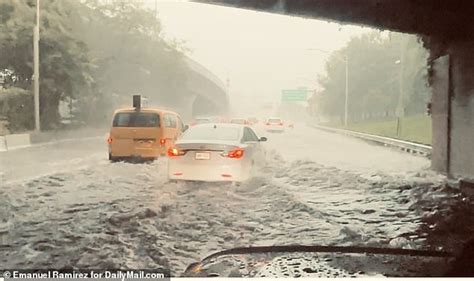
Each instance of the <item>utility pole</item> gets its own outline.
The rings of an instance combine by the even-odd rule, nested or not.
[[[348,125],[348,112],[349,94],[349,78],[348,80],[349,73],[349,69],[348,65],[349,63],[348,59],[348,55],[345,55],[345,101],[344,120],[344,127],[347,127]]]
[[[404,65],[404,41],[402,37],[400,44],[400,58],[399,62],[400,66],[399,75],[399,94],[397,108],[397,137],[401,137],[402,125],[402,119],[404,116],[404,77],[403,79]]]
[[[36,0],[36,25],[34,29],[33,43],[34,51],[34,107],[35,125],[35,129],[38,133],[41,130],[40,125],[40,114],[39,83],[39,75],[40,77],[39,68],[39,45],[40,35],[39,31],[40,21],[40,0]]]

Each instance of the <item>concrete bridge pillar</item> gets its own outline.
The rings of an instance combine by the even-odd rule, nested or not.
[[[190,93],[182,103],[181,108],[182,108],[181,113],[181,117],[184,123],[185,121],[186,125],[188,122],[192,120],[193,116],[192,111],[193,113],[193,106],[196,99],[196,95],[192,93]]]
[[[474,41],[469,42],[461,42],[452,44],[448,51],[451,58],[450,68],[451,80],[450,84],[451,88],[451,112],[450,124],[451,122],[450,139],[450,150],[449,169],[451,175],[456,176],[468,177],[474,179],[474,51]]]
[[[474,51],[474,41],[464,42],[452,42],[447,49],[447,55],[436,60],[433,66],[433,130],[433,144],[432,167],[437,170],[454,177],[461,177],[470,179],[474,179]]]

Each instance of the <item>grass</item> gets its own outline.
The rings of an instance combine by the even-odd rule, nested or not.
[[[415,116],[405,117],[401,119],[401,133],[399,138],[397,135],[397,120],[372,121],[348,124],[347,128],[340,125],[326,124],[328,126],[347,129],[350,130],[360,132],[382,136],[404,140],[422,144],[431,145],[432,132],[431,121],[431,117],[424,115],[419,115]]]

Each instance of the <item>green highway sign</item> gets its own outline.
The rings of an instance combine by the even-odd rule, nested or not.
[[[307,101],[307,92],[308,92],[306,88],[297,88],[299,89],[294,89],[282,90],[282,101]]]

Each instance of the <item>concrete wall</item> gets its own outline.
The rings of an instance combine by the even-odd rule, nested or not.
[[[450,59],[448,55],[436,59],[433,63],[432,100],[431,98],[432,106],[432,153],[431,157],[433,169],[445,174],[449,174],[449,155],[450,151],[449,134],[450,126],[449,122],[450,106]]]
[[[186,59],[188,66],[192,70],[187,80],[187,87],[189,91],[189,100],[185,102],[186,111],[190,110],[191,116],[183,115],[183,119],[189,119],[198,115],[215,115],[228,112],[229,106],[229,99],[226,92],[225,84],[217,77],[203,66],[196,62],[190,59]]]
[[[472,42],[452,43],[448,49],[451,59],[451,80],[450,84],[451,88],[451,113],[450,124],[451,128],[450,133],[450,149],[449,166],[450,174],[455,177],[462,177],[474,179],[474,41]]]
[[[449,175],[455,178],[459,177],[474,180],[474,51],[474,42],[454,42],[449,45],[446,52],[448,55],[438,58],[433,64],[433,81],[432,86],[433,90],[432,101],[433,135],[432,168],[438,171]]]
[[[31,145],[30,134],[10,134],[12,135],[7,135],[5,136],[6,146],[7,150],[11,150],[16,149],[28,147]]]
[[[7,149],[6,140],[5,136],[0,136],[0,152],[2,151],[6,151]]]

